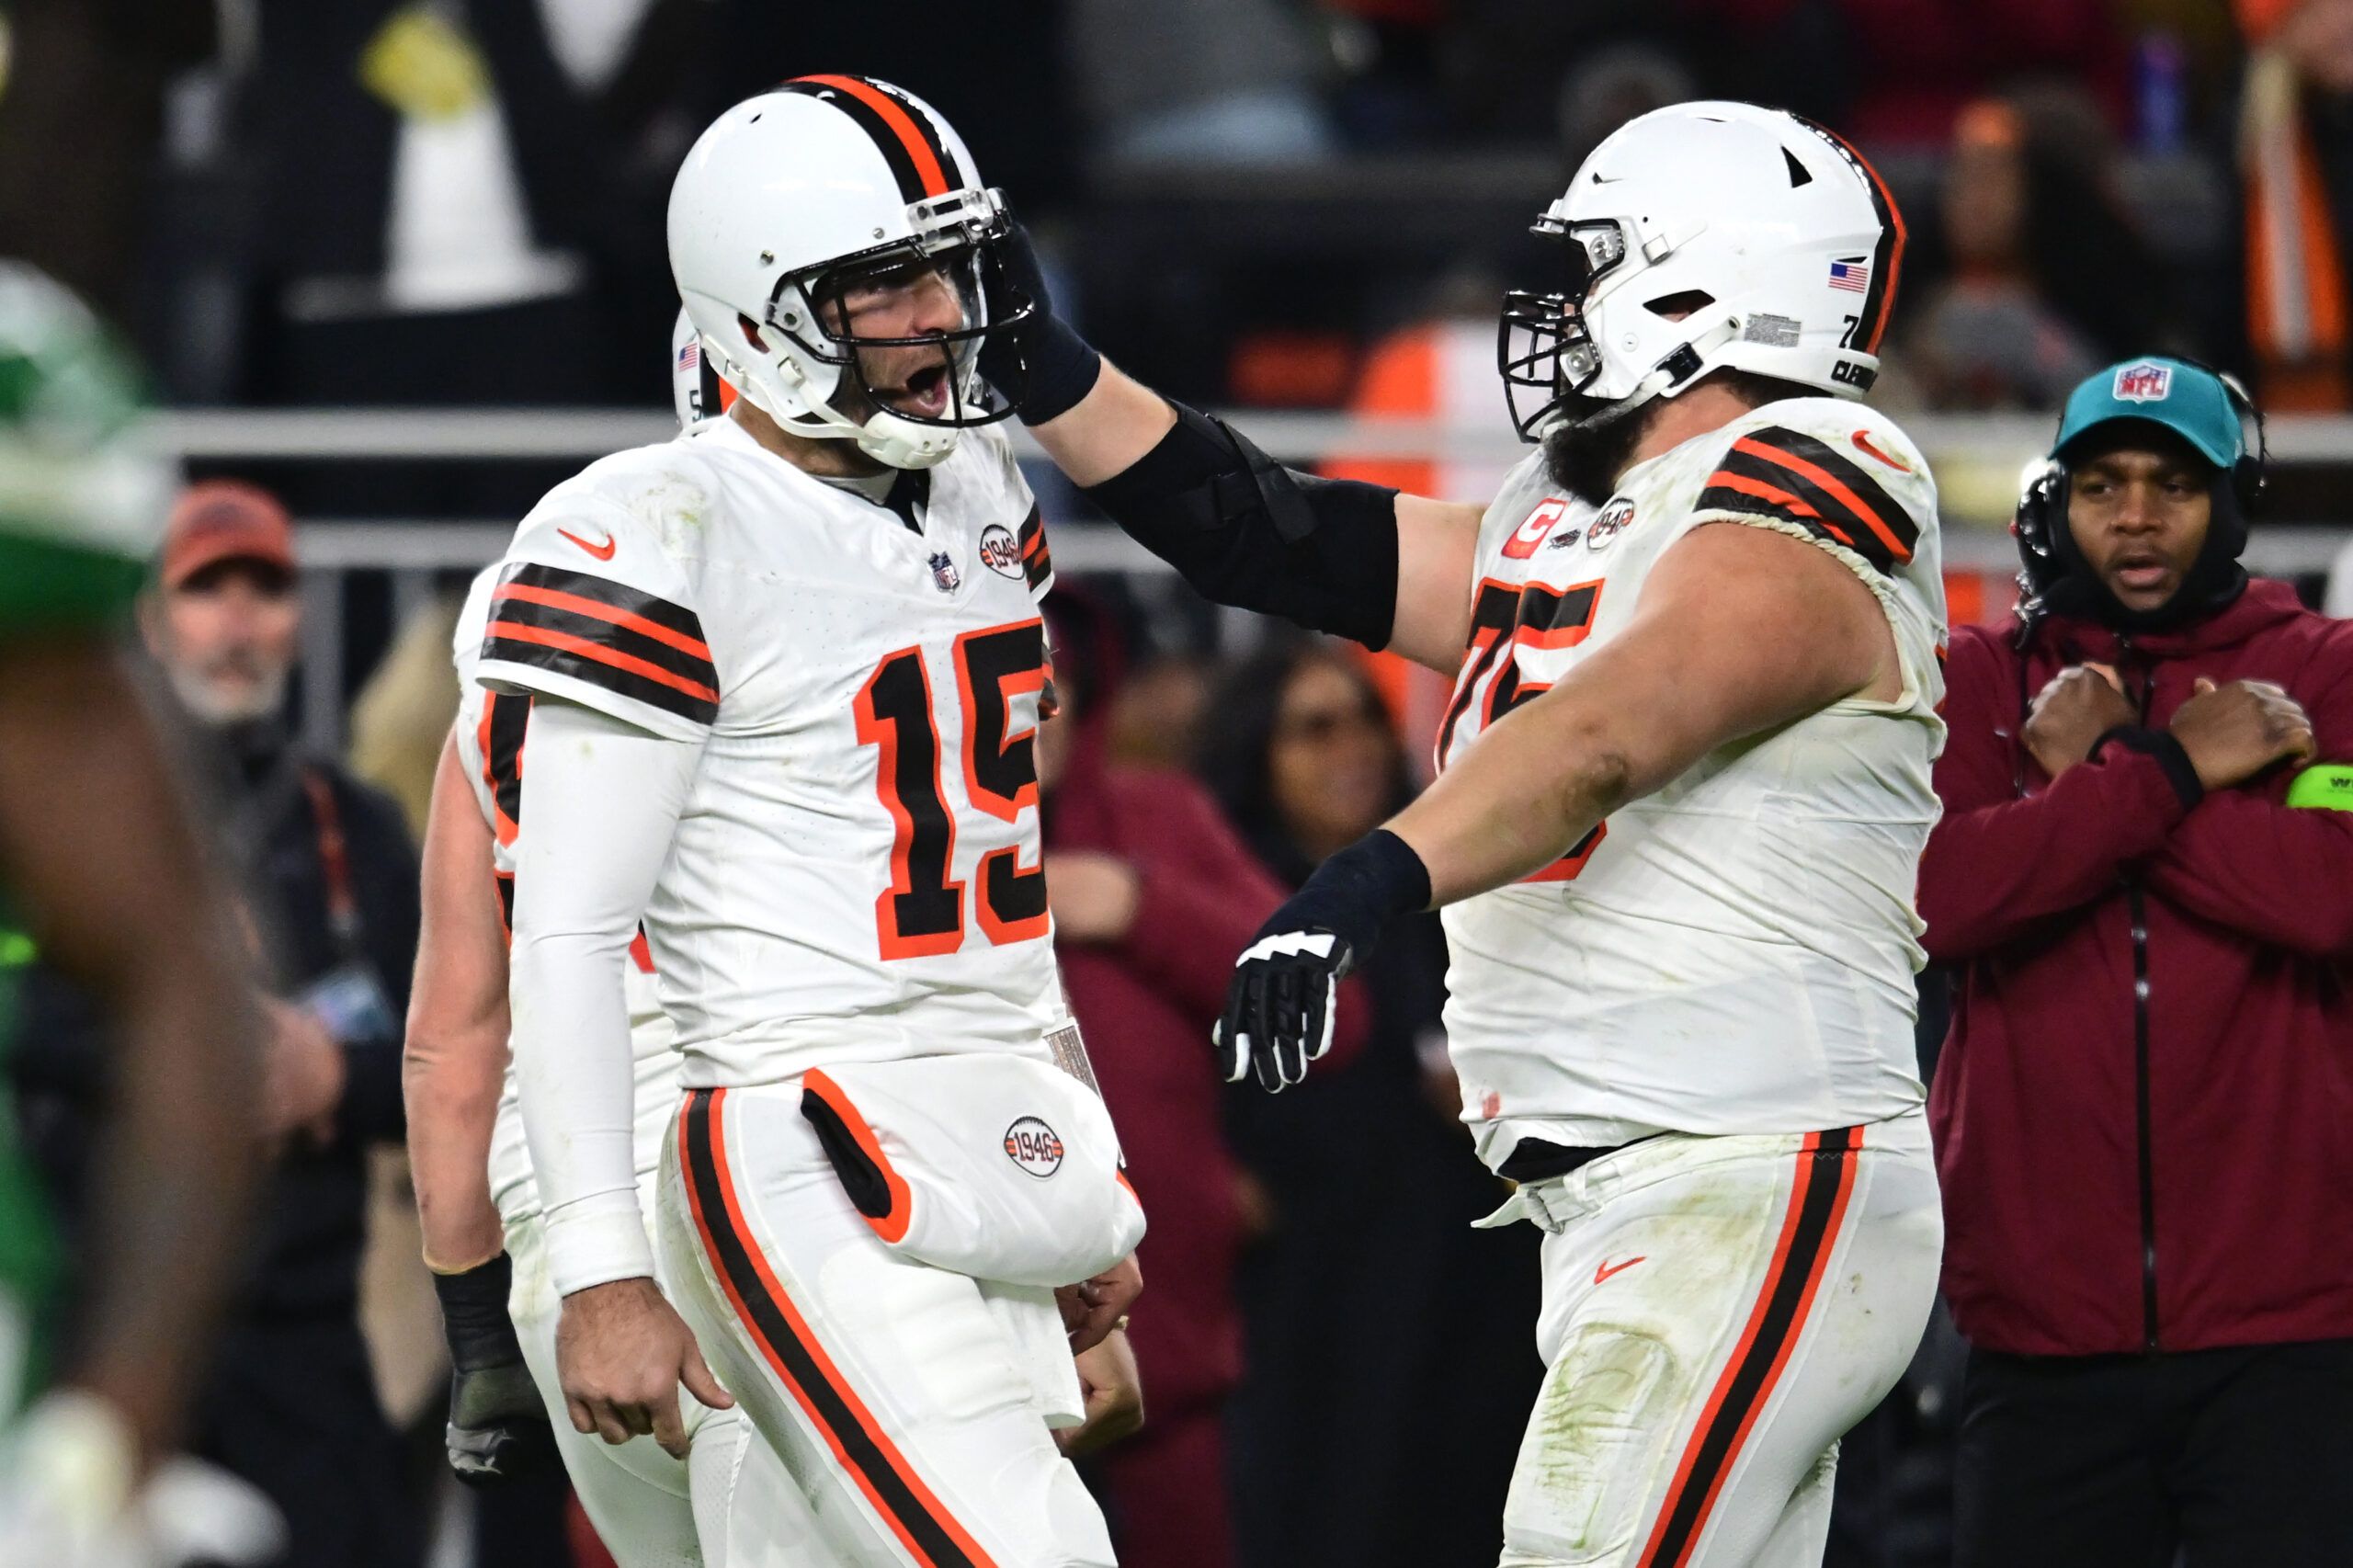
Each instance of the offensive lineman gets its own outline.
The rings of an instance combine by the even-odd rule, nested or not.
[[[1046,671],[1035,597],[1051,580],[1035,507],[984,403],[974,359],[995,332],[981,298],[1007,223],[955,133],[919,100],[861,77],[797,80],[728,110],[691,151],[671,197],[672,267],[707,356],[740,395],[731,412],[665,445],[608,458],[551,493],[521,525],[494,591],[478,679],[530,699],[513,915],[512,1042],[553,1290],[563,1297],[558,1369],[575,1426],[616,1442],[645,1430],[680,1448],[676,1387],[719,1402],[698,1338],[806,1495],[827,1551],[840,1562],[1097,1564],[1112,1561],[1101,1517],[1048,1431],[1080,1415],[1070,1354],[1101,1339],[1136,1290],[1131,1248],[1142,1229],[1098,1099],[1055,1063],[1079,1061],[1051,953],[1030,750]],[[624,968],[641,915],[689,1087],[670,1131],[658,1210],[665,1270],[695,1335],[658,1292],[634,1187]],[[941,1224],[962,1199],[1030,1221]]]
[[[1888,419],[1852,403],[1874,380],[1905,235],[1882,184],[1846,143],[1804,120],[1745,105],[1698,102],[1641,117],[1600,145],[1536,227],[1563,245],[1562,292],[1507,300],[1501,360],[1520,434],[1544,441],[1483,510],[1283,471],[1226,427],[1141,388],[1043,314],[1025,330],[1022,415],[1051,456],[1108,513],[1212,598],[1287,616],[1461,675],[1438,738],[1439,780],[1391,824],[1329,859],[1242,955],[1218,1038],[1229,1077],[1291,1084],[1330,1040],[1332,988],[1396,915],[1442,905],[1454,961],[1446,1025],[1481,1155],[1520,1187],[1491,1223],[1525,1217],[1546,1232],[1540,1347],[1551,1370],[1524,1438],[1503,1522],[1510,1564],[1815,1564],[1824,1551],[1837,1437],[1893,1385],[1915,1346],[1936,1284],[1941,1227],[1912,1047],[1915,864],[1933,819],[1943,618],[1933,483],[1916,449]]]

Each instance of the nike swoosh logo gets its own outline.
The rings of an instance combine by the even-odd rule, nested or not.
[[[617,551],[617,539],[608,533],[601,545],[591,544],[588,540],[560,528],[557,532],[599,562],[610,561]]]
[[[1909,465],[1883,451],[1870,442],[1865,431],[1859,429],[1852,433],[1851,441],[1861,451],[1900,472],[1909,474],[1914,472]]]
[[[1646,1255],[1636,1256],[1620,1264],[1612,1265],[1604,1260],[1596,1269],[1595,1283],[1598,1285],[1616,1274],[1646,1260]]]
[[[1598,185],[1620,182],[1625,176],[1607,176],[1597,171],[1590,176],[1592,183]]]

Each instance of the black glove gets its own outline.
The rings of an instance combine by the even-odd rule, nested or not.
[[[1226,1081],[1236,1082],[1254,1068],[1260,1086],[1271,1094],[1303,1079],[1307,1062],[1323,1057],[1332,1042],[1337,983],[1373,946],[1388,919],[1427,907],[1432,893],[1427,870],[1415,852],[1395,835],[1380,829],[1328,858],[1295,894],[1275,912],[1237,961],[1224,1013],[1212,1035]]]
[[[453,1364],[449,1417],[445,1435],[447,1457],[457,1478],[470,1486],[484,1487],[539,1471],[556,1460],[555,1438],[543,1401],[528,1370],[507,1311],[512,1263],[504,1252],[490,1261],[460,1274],[433,1276]]]
[[[1101,374],[1102,359],[1098,353],[1056,315],[1042,267],[1025,227],[1008,216],[1009,232],[996,248],[997,267],[989,279],[988,314],[992,321],[1011,320],[1026,308],[1031,313],[1015,328],[984,335],[978,354],[983,379],[1010,402],[1024,424],[1037,425],[1066,412],[1087,395]]]

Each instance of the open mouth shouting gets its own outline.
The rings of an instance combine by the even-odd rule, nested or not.
[[[877,390],[881,402],[897,411],[924,417],[938,418],[947,414],[952,397],[949,369],[944,364],[936,363],[911,370],[902,384],[896,388]]]

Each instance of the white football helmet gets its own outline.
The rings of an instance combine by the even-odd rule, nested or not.
[[[909,93],[867,77],[822,75],[795,79],[729,108],[694,144],[673,187],[666,227],[675,282],[716,372],[791,433],[852,440],[882,463],[903,469],[929,468],[950,453],[962,428],[1009,416],[1013,404],[985,386],[978,370],[979,346],[989,334],[1016,328],[1032,308],[1026,303],[992,322],[990,295],[1004,302],[995,248],[1010,227],[1000,193],[981,187],[969,149],[941,117]],[[820,309],[851,279],[914,266],[938,266],[958,289],[964,325],[955,331],[897,338],[850,337],[836,332]],[[868,380],[859,349],[938,346],[948,357],[947,407],[936,416],[888,407]],[[874,410],[858,418],[853,392]]]
[[[703,349],[699,335],[689,314],[682,308],[675,323],[671,348],[671,369],[675,408],[681,428],[689,428],[704,421],[723,415],[735,402],[735,389],[718,373],[713,358]]]
[[[1631,120],[1596,148],[1533,231],[1566,242],[1567,275],[1561,291],[1506,295],[1497,349],[1512,418],[1522,438],[1536,440],[1578,405],[1632,404],[1681,392],[1714,369],[1732,368],[1859,399],[1877,380],[1880,345],[1894,301],[1905,242],[1904,224],[1884,183],[1851,146],[1824,128],[1787,112],[1733,102],[1699,101],[1664,108]],[[1540,391],[1544,401],[1523,415],[1522,391]]]

